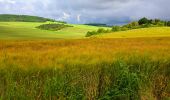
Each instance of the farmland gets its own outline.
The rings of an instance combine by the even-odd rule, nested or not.
[[[117,30],[116,28],[124,29],[124,27],[117,26],[113,26],[114,28],[83,25],[77,24],[69,24],[57,21],[43,22],[45,20],[51,20],[49,19],[44,19],[40,17],[40,19],[36,19],[37,17],[20,18],[14,19],[18,21],[24,20],[35,21],[37,20],[41,22],[14,22],[10,21],[6,22],[0,22],[0,100],[68,100],[170,100],[170,27],[166,26],[156,26],[144,28],[140,26],[136,29],[135,26],[128,28],[128,24],[125,28],[129,30]],[[92,34],[88,37],[85,37],[89,31],[93,31],[89,33],[98,33],[96,34]],[[10,20],[7,17],[6,20]]]
[[[109,38],[131,38],[146,37],[170,37],[170,27],[154,27],[150,28],[147,28],[137,29],[125,31],[115,32],[113,33],[101,34],[93,37]]]
[[[148,98],[151,100],[157,99],[168,98],[170,91],[169,81],[170,77],[169,73],[170,59],[170,37],[159,37],[155,38],[135,38],[105,39],[90,39],[58,40],[0,40],[0,76],[1,74],[0,81],[0,93],[1,99],[13,99],[11,98],[28,100],[33,99],[68,99],[72,100],[79,99],[116,99],[125,99],[129,100],[129,98],[134,99],[143,99]]]

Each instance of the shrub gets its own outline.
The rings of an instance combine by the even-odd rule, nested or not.
[[[96,35],[98,33],[95,31],[90,31],[92,32],[88,31],[86,35],[86,37],[89,37],[93,35]]]
[[[141,27],[139,28],[148,28],[154,26],[151,24],[144,24],[139,26]]]
[[[103,33],[107,33],[111,32],[109,29],[105,30],[104,28],[100,28],[96,31],[90,31],[92,32],[89,31],[87,32],[86,37],[90,37],[90,36],[99,34]]]
[[[139,23],[137,22],[132,22],[128,24],[123,26],[124,27],[125,27],[129,29],[135,29],[139,27]]]
[[[165,24],[162,20],[162,22],[158,22],[157,25],[158,26],[165,26]]]
[[[139,23],[137,22],[133,22],[130,24],[134,27],[140,26],[139,25]]]
[[[97,33],[105,33],[106,32],[103,28],[99,28],[97,31]]]
[[[111,32],[112,31],[108,29],[104,31],[106,32],[107,33]]]
[[[119,26],[113,26],[112,29],[113,32],[116,32],[121,30],[121,27]]]
[[[130,29],[124,26],[122,28],[121,26],[121,31],[126,31]]]

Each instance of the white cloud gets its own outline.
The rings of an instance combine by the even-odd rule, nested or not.
[[[70,18],[71,16],[71,15],[65,12],[62,12],[63,15],[60,17],[56,19],[59,20],[66,20]]]
[[[0,0],[0,3],[13,4],[15,4],[17,2],[13,0]]]
[[[79,13],[77,16],[77,21],[80,22],[82,20],[80,19],[81,15]]]

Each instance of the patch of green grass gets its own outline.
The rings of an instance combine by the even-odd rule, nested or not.
[[[116,32],[112,33],[100,34],[101,35],[91,36],[93,37],[108,38],[130,38],[145,37],[170,37],[170,27],[153,27],[151,28],[147,28],[137,29],[125,31]]]
[[[36,28],[34,28],[43,24],[47,24],[52,23],[59,24],[56,22],[48,22],[44,23],[32,22],[0,22],[0,39],[32,39],[61,39],[66,38],[64,39],[71,38],[83,38],[87,32],[87,31],[96,30],[98,29],[98,27],[83,25],[72,25],[75,27],[70,27],[62,29],[58,31],[41,30]],[[70,25],[72,24],[67,24]]]

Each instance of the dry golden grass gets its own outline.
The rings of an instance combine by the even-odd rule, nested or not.
[[[20,100],[38,100],[43,99],[66,100],[64,99],[73,100],[80,100],[84,99],[91,100],[108,98],[108,100],[146,100],[144,99],[153,100],[160,100],[163,98],[168,98],[170,93],[170,75],[169,69],[170,61],[169,63],[170,55],[170,38],[166,37],[165,38],[151,38],[107,39],[91,39],[69,40],[17,40],[0,40],[0,99],[5,100],[9,100],[13,99]]]
[[[70,40],[36,40],[30,41],[32,40],[26,41],[21,40],[15,41],[0,40],[0,61],[1,66],[5,66],[3,62],[6,61],[7,65],[8,64],[14,65],[18,67],[29,68],[30,66],[35,67],[63,67],[64,64],[70,64],[68,65],[77,64],[86,64],[84,65],[93,64],[103,61],[107,62],[112,61],[117,57],[121,55],[125,57],[134,54],[144,55],[151,56],[156,59],[170,57],[170,38],[134,38],[130,39],[92,39]]]

